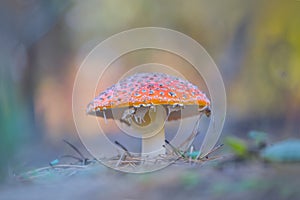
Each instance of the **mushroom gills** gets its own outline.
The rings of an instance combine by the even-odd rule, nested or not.
[[[167,106],[168,112],[168,116],[173,112],[175,112],[180,110],[185,107],[181,104],[173,104],[175,105],[171,105]]]
[[[130,108],[126,109],[123,113],[121,118],[120,121],[128,125],[129,127],[132,123],[132,118],[135,112],[135,109],[133,108]]]
[[[149,122],[149,110],[152,109],[154,113],[155,111],[156,113],[156,108],[154,105],[148,106],[144,106],[142,105],[138,107],[133,107],[129,108],[124,111],[120,120],[122,122],[128,125],[129,126],[133,123],[133,119],[138,125],[144,126],[142,125],[148,125],[148,123],[150,123],[151,119]],[[181,104],[176,104],[172,105],[169,105],[166,107],[168,111],[168,117],[172,112],[176,112],[181,110],[181,109],[185,107]]]
[[[149,122],[150,124],[149,110],[152,109],[155,113],[156,111],[156,110],[155,106],[142,106],[138,107],[133,107],[129,108],[124,111],[120,120],[122,122],[128,125],[129,126],[131,125],[133,121],[137,123],[135,124],[142,125],[148,125]]]
[[[149,111],[150,107],[145,107],[141,106],[141,107],[136,108],[134,115],[133,114],[136,123],[138,123],[140,125],[145,122],[146,122],[145,120],[145,116],[148,111]]]

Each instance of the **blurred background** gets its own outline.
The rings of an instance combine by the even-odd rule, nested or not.
[[[75,143],[79,143],[72,116],[72,90],[76,72],[85,56],[100,42],[114,34],[136,27],[155,26],[177,30],[195,39],[207,50],[218,66],[224,79],[227,94],[228,110],[223,134],[233,134],[242,137],[250,130],[254,129],[268,132],[277,140],[289,137],[299,137],[300,101],[300,2],[296,0],[282,1],[249,1],[245,0],[215,1],[193,1],[185,2],[177,0],[173,1],[145,0],[135,1],[67,0],[63,1],[55,0],[10,0],[0,2],[0,142],[0,176],[2,180],[15,170],[25,169],[30,166],[39,166],[49,162],[49,159],[61,154],[64,145],[61,141],[66,138]],[[103,88],[110,86],[109,81]],[[164,60],[170,59],[165,55]]]

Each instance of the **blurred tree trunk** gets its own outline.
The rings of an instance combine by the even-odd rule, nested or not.
[[[70,4],[70,1],[48,1],[44,0],[22,1],[1,1],[0,4],[0,84],[0,133],[1,137],[0,142],[0,181],[6,177],[11,167],[9,163],[13,157],[17,146],[24,142],[24,136],[32,135],[35,131],[34,120],[34,94],[35,92],[38,67],[35,63],[35,53],[34,44],[53,27],[57,19]]]

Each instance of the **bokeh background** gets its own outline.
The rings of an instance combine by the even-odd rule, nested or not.
[[[135,27],[156,26],[177,30],[195,39],[207,50],[219,68],[224,80],[227,94],[228,110],[223,135],[231,134],[243,137],[248,131],[253,129],[268,132],[276,140],[292,137],[299,137],[300,100],[300,1],[295,0],[281,1],[250,1],[246,0],[210,1],[174,1],[145,0],[135,1],[67,0],[63,1],[55,0],[50,1],[44,0],[9,0],[0,2],[0,148],[0,176],[2,181],[16,171],[41,166],[65,150],[61,139],[67,139],[80,146],[72,117],[72,88],[76,73],[84,57],[100,42],[112,35]],[[113,77],[107,76],[108,82]],[[167,55],[162,59],[169,60]]]

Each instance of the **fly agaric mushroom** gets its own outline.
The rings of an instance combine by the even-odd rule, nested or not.
[[[160,154],[165,154],[165,150],[163,147],[165,139],[164,122],[167,120],[178,120],[181,116],[179,111],[191,105],[196,106],[199,114],[203,113],[209,117],[211,112],[210,109],[210,101],[203,92],[198,89],[199,88],[186,80],[173,76],[162,73],[138,73],[121,80],[116,84],[102,92],[91,102],[87,105],[87,113],[105,118],[111,118],[116,119],[126,125],[128,131],[136,132],[142,139],[142,155],[153,153],[156,156]],[[145,133],[148,137],[144,137]]]

